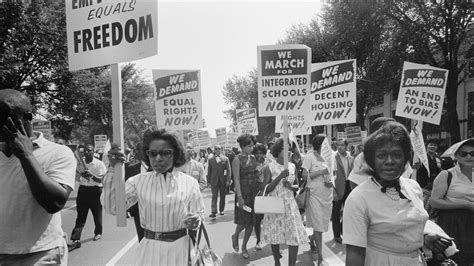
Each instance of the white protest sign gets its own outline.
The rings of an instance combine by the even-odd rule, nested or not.
[[[203,128],[201,93],[200,82],[200,74],[199,70],[153,70],[153,76],[155,85],[154,94],[156,112],[157,124],[160,127],[164,127],[168,129],[175,130],[196,129]]]
[[[309,121],[310,117],[309,115],[288,115],[288,124],[291,126],[293,134],[298,135],[311,135],[312,131],[311,130],[311,126],[305,121]],[[281,116],[276,116],[275,125],[275,133],[283,133],[283,117]]]
[[[448,70],[432,67],[428,65],[417,64],[408,62],[404,62],[403,70],[396,110],[396,115],[402,117],[418,120],[434,124],[439,125],[441,117],[448,74]]]
[[[97,0],[66,0],[66,16],[69,70],[77,70],[140,59],[155,55],[157,51],[158,36],[157,32],[158,24],[157,0],[110,1]]]
[[[312,116],[310,122],[311,126],[322,125],[329,125],[345,123],[356,123],[356,59],[348,60],[336,61],[312,64],[311,83],[311,112]]]
[[[354,127],[346,127],[345,129],[346,135],[346,139],[348,143],[354,146],[362,143],[362,135],[361,128],[360,126],[356,126]]]
[[[204,131],[200,130],[201,131],[197,131],[198,147],[202,149],[206,148],[211,146],[211,142],[210,137],[208,131]]]
[[[187,132],[188,142],[194,147],[192,148],[197,148],[199,144],[198,140],[197,131],[192,131],[188,133]]]
[[[292,114],[292,115],[309,113],[310,109],[309,97],[311,66],[311,50],[308,46],[292,44],[294,45],[282,45],[258,46],[258,96],[259,116],[275,116]]]
[[[337,132],[337,139],[347,139],[347,137],[346,132]]]
[[[103,152],[104,149],[106,145],[108,139],[107,135],[94,135],[94,146],[97,151],[98,149],[100,153]]]
[[[51,121],[44,120],[40,120],[34,119],[32,122],[32,128],[34,131],[38,131],[43,133],[43,137],[49,140],[52,140],[52,132]]]
[[[236,112],[237,124],[238,132],[242,134],[245,134],[258,135],[257,113],[255,108],[251,108],[247,109],[237,109]]]
[[[219,128],[215,129],[216,135],[216,143],[217,145],[226,146],[227,144],[227,131],[226,127],[221,127],[223,128]]]
[[[425,167],[428,172],[428,177],[429,175],[429,169],[428,158],[424,142],[423,137],[421,130],[419,126],[415,126],[410,133],[410,137],[414,153]]]
[[[237,140],[240,135],[238,132],[227,132],[227,144],[225,144],[229,147],[238,147],[239,145],[237,141]]]
[[[321,156],[326,162],[330,170],[330,174],[329,175],[332,179],[334,167],[334,153],[331,147],[330,141],[329,141],[327,137],[326,137],[323,142],[321,146]],[[326,180],[324,181],[328,181],[330,180]]]

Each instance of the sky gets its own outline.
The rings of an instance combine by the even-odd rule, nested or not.
[[[321,12],[322,2],[317,0],[309,1],[232,1],[228,0],[214,1],[204,1],[192,0],[182,1],[158,0],[158,55],[135,61],[138,67],[143,69],[145,78],[152,83],[152,69],[197,69],[201,71],[201,80],[203,112],[203,117],[211,137],[215,135],[215,128],[228,126],[232,123],[225,117],[224,111],[230,109],[231,105],[225,104],[222,91],[226,81],[234,75],[243,76],[257,66],[257,45],[273,45],[286,36],[286,32],[294,25],[301,24],[307,24]]]

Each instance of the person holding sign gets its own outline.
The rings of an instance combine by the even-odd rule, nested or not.
[[[318,253],[318,264],[323,264],[322,243],[322,233],[328,230],[332,210],[333,192],[333,185],[331,181],[330,170],[328,165],[321,155],[321,150],[322,144],[326,136],[322,134],[317,134],[312,140],[313,152],[307,155],[304,159],[302,167],[303,167],[303,177],[307,182],[307,186],[310,190],[309,205],[306,210],[307,226],[312,227],[313,229],[313,234],[310,238],[310,245],[312,252]]]
[[[272,155],[275,159],[268,164],[264,169],[264,186],[267,186],[266,191],[270,196],[283,198],[285,210],[285,214],[265,214],[263,222],[263,236],[265,242],[271,244],[273,257],[276,265],[280,265],[280,244],[289,245],[289,260],[288,265],[295,265],[299,246],[307,243],[308,237],[302,221],[294,195],[294,191],[299,188],[292,186],[296,178],[296,166],[292,163],[288,161],[288,169],[284,169],[284,140],[279,138],[272,147]]]
[[[232,164],[235,186],[235,198],[234,221],[236,225],[235,233],[232,236],[232,244],[235,251],[238,252],[239,247],[238,240],[240,232],[245,229],[244,239],[242,245],[242,256],[246,259],[250,258],[247,248],[247,243],[252,232],[255,220],[254,205],[255,197],[259,191],[257,163],[256,159],[252,154],[256,140],[255,136],[248,134],[244,134],[238,137],[237,141],[239,144],[242,152],[235,157]]]
[[[185,164],[185,154],[183,146],[176,136],[153,125],[145,131],[143,138],[143,146],[146,154],[145,161],[153,168],[152,172],[141,173],[128,179],[125,183],[126,208],[128,208],[138,202],[141,225],[144,230],[144,239],[138,244],[136,265],[187,265],[190,245],[190,239],[188,235],[188,230],[197,230],[203,218],[204,205],[198,182],[192,177],[175,169]],[[105,210],[110,213],[115,215],[116,211],[115,202],[115,184],[113,168],[110,168],[104,180],[104,192],[102,196]],[[112,166],[118,161],[111,161]]]
[[[343,214],[343,227],[344,237],[343,241],[347,248],[346,265],[364,265],[368,266],[391,265],[423,265],[419,250],[424,245],[433,251],[442,252],[451,245],[451,240],[434,233],[427,233],[425,227],[429,216],[423,206],[422,190],[416,181],[406,178],[401,178],[406,164],[411,158],[411,144],[409,135],[405,127],[397,122],[387,122],[378,130],[369,136],[365,144],[364,154],[366,162],[370,167],[370,178],[355,188],[348,196]]]

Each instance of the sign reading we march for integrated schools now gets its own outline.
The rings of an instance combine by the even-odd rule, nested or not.
[[[250,108],[248,109],[238,109],[237,108],[236,113],[238,132],[242,134],[247,134],[258,135],[257,114],[256,109],[254,108]]]
[[[448,74],[448,70],[432,67],[428,65],[417,64],[409,62],[405,62],[404,64],[399,94],[397,102],[396,113],[397,116],[418,120],[434,124],[439,125],[441,117]]]
[[[311,115],[310,120],[311,126],[335,124],[348,123],[356,123],[356,59],[348,60],[336,61],[312,64],[311,83]]]
[[[157,0],[121,0],[116,1],[96,0],[66,0],[66,14],[69,70],[78,70],[116,63],[130,61],[148,57],[157,54],[157,29],[158,25],[157,10]]]
[[[157,123],[158,127],[165,127],[172,130],[199,129],[203,128],[202,113],[202,104],[200,84],[200,74],[199,70],[153,70],[153,77],[155,85],[154,94]]]
[[[258,46],[258,88],[259,116],[271,116],[309,113],[310,109],[310,105],[308,97],[309,93],[311,65],[311,49],[303,45],[272,45],[270,46]]]

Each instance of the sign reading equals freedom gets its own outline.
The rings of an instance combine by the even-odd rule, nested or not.
[[[259,116],[273,116],[293,114],[304,114],[310,112],[310,103],[308,97],[310,92],[311,70],[311,52],[310,48],[304,45],[272,45],[270,46],[258,46],[258,84]]]

